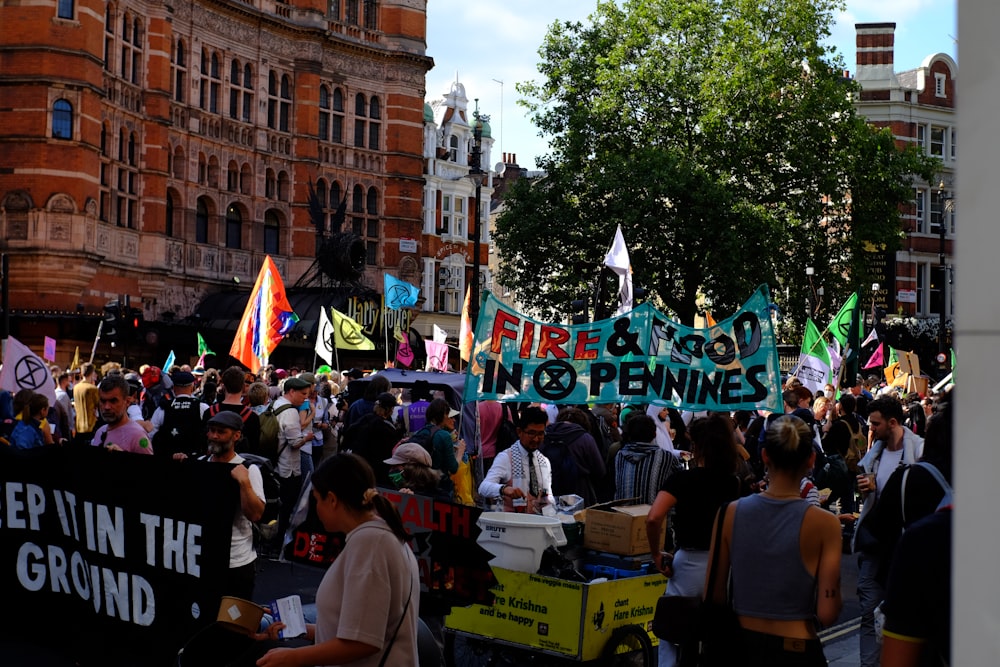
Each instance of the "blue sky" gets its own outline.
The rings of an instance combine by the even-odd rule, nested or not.
[[[537,131],[517,102],[516,83],[537,78],[538,49],[549,25],[556,20],[585,20],[596,4],[591,0],[507,0],[501,3],[479,3],[468,0],[429,0],[427,4],[428,18],[428,54],[435,59],[435,67],[427,75],[427,100],[443,97],[457,76],[464,85],[472,107],[474,98],[479,97],[480,111],[490,115],[495,143],[490,164],[500,161],[502,152],[515,153],[521,167],[534,168],[534,156],[547,152],[547,141],[537,136]],[[957,0],[848,0],[846,10],[838,15],[831,39],[853,75],[855,67],[855,22],[895,22],[895,70],[901,71],[918,67],[926,56],[944,51],[957,59]]]

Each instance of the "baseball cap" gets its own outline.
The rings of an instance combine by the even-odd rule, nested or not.
[[[210,418],[207,423],[209,425],[215,425],[221,427],[230,429],[235,431],[243,429],[243,421],[238,413],[223,410]]]
[[[301,372],[297,377],[307,382],[311,385],[315,385],[317,381],[315,374],[308,372]]]
[[[313,385],[300,377],[289,377],[284,382],[283,387],[285,391],[292,390],[298,390],[307,389]]]
[[[389,465],[403,465],[409,463],[414,463],[424,465],[430,467],[432,463],[430,455],[424,447],[418,443],[410,442],[399,444],[395,449],[392,456],[383,462]]]
[[[183,371],[177,371],[170,375],[171,380],[175,386],[187,386],[195,384],[195,377],[191,372]]]

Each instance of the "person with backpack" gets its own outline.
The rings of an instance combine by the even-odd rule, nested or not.
[[[456,440],[455,429],[455,418],[460,415],[459,411],[453,409],[445,399],[440,398],[432,400],[426,411],[427,424],[408,439],[412,442],[417,442],[425,447],[431,456],[432,466],[449,478],[458,471],[465,452],[465,443],[461,440]]]
[[[392,393],[383,392],[376,397],[374,411],[364,415],[347,430],[344,440],[343,449],[361,456],[371,467],[375,475],[376,483],[382,486],[391,486],[389,475],[389,465],[383,461],[392,456],[394,446],[399,442],[402,434],[392,421],[392,416],[398,402]]]
[[[152,426],[150,436],[155,454],[164,458],[176,458],[197,457],[204,454],[205,445],[203,416],[209,407],[193,396],[194,375],[185,371],[176,371],[171,378],[175,395],[171,401],[156,409],[151,418]]]
[[[292,514],[303,486],[300,451],[303,444],[315,439],[311,429],[303,433],[297,409],[306,401],[310,386],[308,382],[297,377],[288,377],[284,383],[282,396],[275,400],[271,409],[277,429],[277,451],[276,455],[278,474],[281,480],[281,506],[279,514],[279,535],[285,535]],[[265,425],[262,421],[262,449],[265,430]]]
[[[232,412],[240,416],[243,425],[241,431],[242,435],[236,446],[236,452],[260,455],[260,421],[258,416],[244,400],[244,394],[249,388],[247,381],[248,375],[240,366],[234,366],[225,370],[220,377],[226,393],[222,401],[212,404],[204,414],[205,422],[221,412]]]
[[[236,451],[236,444],[241,441],[243,424],[239,414],[224,410],[207,419],[208,462],[231,464],[231,477],[239,484],[240,504],[233,519],[229,569],[220,591],[224,595],[234,596],[247,600],[252,599],[255,580],[255,565],[256,555],[253,545],[253,523],[261,520],[265,507],[265,495],[261,471],[256,465],[244,466],[244,460]]]
[[[566,407],[559,412],[555,423],[546,427],[545,437],[539,451],[549,459],[552,469],[552,494],[556,497],[573,494],[582,497],[584,507],[597,503],[597,486],[603,479],[606,472],[604,459],[593,437],[589,431],[589,419],[582,410],[572,407]]]

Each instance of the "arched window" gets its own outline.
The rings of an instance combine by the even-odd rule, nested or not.
[[[367,213],[373,216],[378,215],[378,191],[373,187],[368,189],[367,198]]]
[[[244,65],[243,76],[243,82],[242,119],[245,123],[251,121],[253,106],[253,74],[251,65],[248,63]]]
[[[354,147],[364,147],[367,127],[364,119],[367,113],[367,100],[363,94],[359,93],[356,95],[355,108],[355,120]]]
[[[100,136],[100,151],[102,156],[108,156],[108,142],[107,125],[102,124]]]
[[[278,175],[278,199],[282,201],[290,201],[290,180],[287,172],[281,171]]]
[[[54,101],[52,113],[52,138],[68,139],[72,139],[73,117],[73,108],[70,102],[64,99]]]
[[[338,88],[334,88],[333,93],[333,111],[331,119],[331,141],[334,143],[343,143],[344,113],[344,99],[342,91]]]
[[[380,130],[381,124],[376,120],[380,119],[380,103],[378,97],[372,96],[370,103],[370,111],[369,116],[372,120],[369,122],[368,141],[368,148],[372,150],[379,150],[380,146]]]
[[[203,197],[198,199],[196,209],[195,242],[204,244],[208,242],[209,209],[206,199]]]
[[[136,166],[136,138],[134,133],[129,135],[128,146],[128,164],[132,166]]]
[[[221,83],[220,62],[218,54],[213,52],[211,56],[210,74],[211,78],[209,96],[209,111],[213,113],[220,113],[220,108],[219,101],[221,89]]]
[[[227,208],[226,217],[225,247],[231,249],[241,249],[242,220],[242,216],[237,206],[232,204]]]
[[[165,234],[168,237],[173,237],[176,226],[175,222],[175,218],[178,206],[177,199],[177,195],[172,190],[168,190],[167,194],[166,207]]]
[[[235,161],[230,161],[227,168],[227,190],[231,192],[237,192],[239,187],[239,167]]]
[[[244,163],[240,173],[240,190],[241,194],[248,195],[252,195],[253,174],[249,163]]]
[[[275,199],[277,192],[277,181],[275,173],[270,167],[266,172],[265,183],[265,197],[269,199]]]
[[[292,97],[290,79],[287,75],[283,75],[281,79],[281,88],[280,95],[281,99],[279,113],[279,130],[286,132],[290,132],[290,126],[291,104]]]
[[[364,189],[361,185],[356,185],[353,190],[352,201],[352,212],[360,214],[364,214],[365,194]]]
[[[268,92],[267,115],[267,126],[271,129],[277,129],[278,82],[275,72],[273,70],[268,73]]]
[[[174,152],[173,167],[173,178],[180,180],[184,180],[185,178],[186,167],[184,151],[182,147],[178,146]]]
[[[319,93],[318,138],[323,141],[328,141],[330,137],[330,120],[331,98],[329,90],[325,85],[321,85]]]
[[[335,210],[340,207],[342,200],[342,191],[339,182],[334,181],[330,186],[329,203],[330,208]]]
[[[205,154],[200,152],[198,156],[198,184],[207,185],[208,181],[208,166]]]
[[[279,254],[280,250],[280,220],[276,212],[270,210],[265,213],[263,243],[263,250],[266,254],[273,255]]]

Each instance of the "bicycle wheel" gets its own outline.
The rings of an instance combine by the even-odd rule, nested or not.
[[[647,633],[642,627],[633,624],[616,628],[613,632],[602,653],[602,664],[611,667],[651,667],[656,664],[652,644]]]

